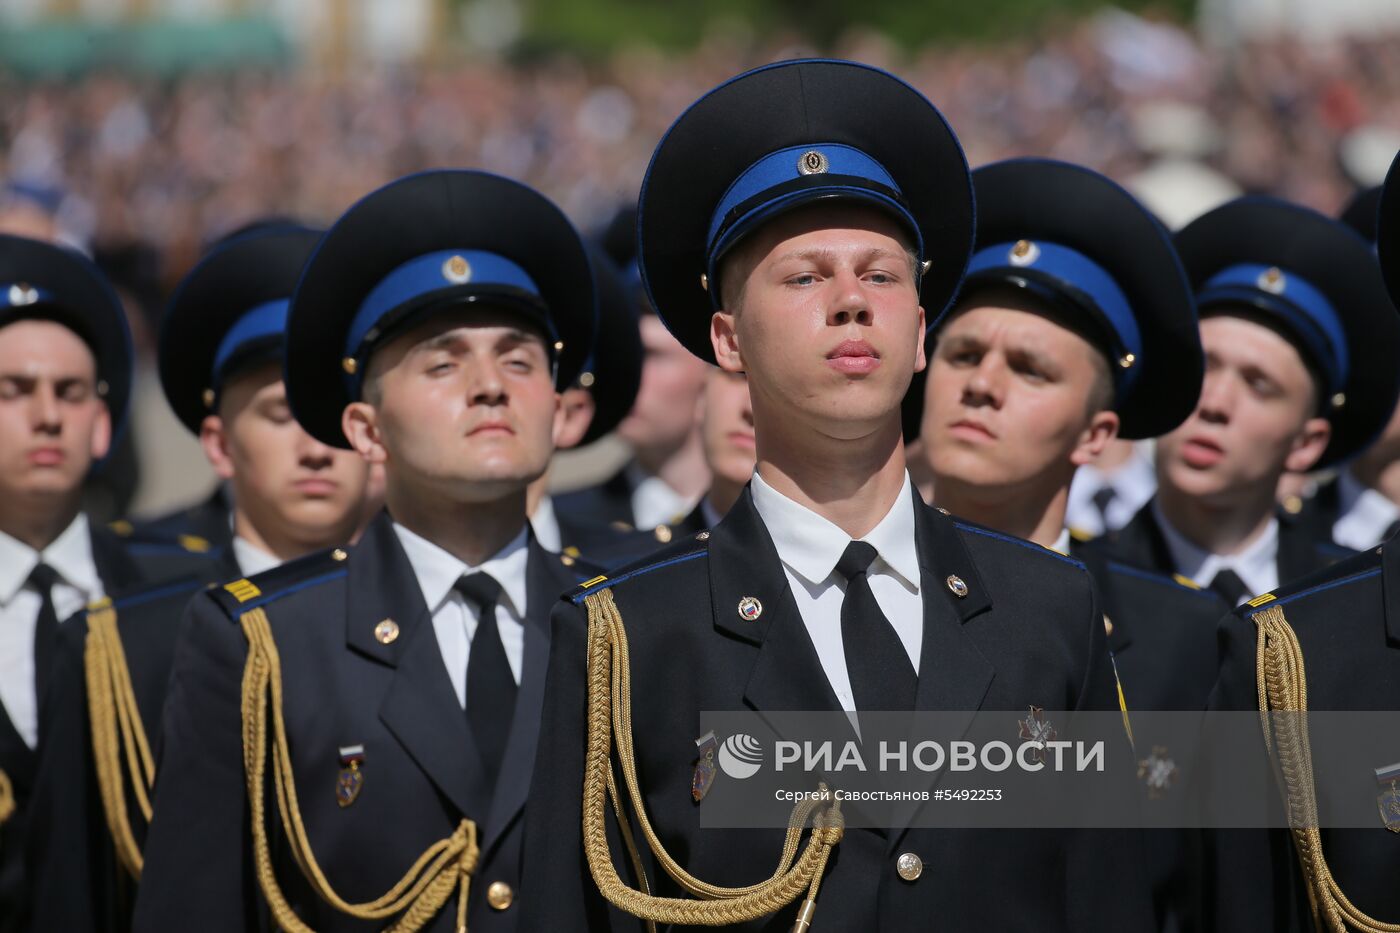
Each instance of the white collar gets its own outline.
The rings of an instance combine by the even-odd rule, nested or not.
[[[1333,527],[1333,538],[1338,543],[1356,550],[1365,550],[1381,542],[1387,530],[1400,516],[1400,508],[1382,493],[1361,483],[1349,471],[1343,470],[1338,477],[1339,515]]]
[[[543,495],[539,501],[534,512],[530,517],[529,523],[537,541],[545,550],[557,553],[562,550],[562,533],[553,504],[551,495]]]
[[[701,516],[706,528],[714,528],[721,522],[724,517],[723,513],[719,512],[711,502],[708,495],[701,498],[700,506]]]
[[[633,509],[636,529],[649,530],[659,525],[679,522],[695,507],[696,500],[684,496],[659,477],[647,474],[634,461],[626,467],[625,473],[632,491],[630,498]]]
[[[1159,504],[1155,499],[1151,507],[1162,531],[1176,571],[1190,578],[1199,586],[1208,587],[1220,571],[1227,569],[1234,571],[1252,595],[1270,592],[1278,587],[1277,555],[1279,536],[1279,521],[1273,516],[1263,531],[1239,553],[1228,555],[1216,555],[1200,547],[1189,540],[1173,527],[1162,512]]]
[[[766,483],[756,469],[751,484],[753,502],[773,541],[779,557],[786,565],[813,585],[821,584],[833,573],[846,547],[853,539],[832,522],[785,496]],[[877,526],[861,539],[875,547],[880,559],[916,593],[920,588],[920,574],[916,542],[914,502],[910,480],[906,472],[900,494]]]
[[[83,592],[85,596],[92,597],[102,592],[103,587],[93,556],[89,524],[86,514],[80,512],[50,545],[39,552],[5,533],[0,531],[0,604],[8,604],[24,585],[33,569],[41,561],[57,572],[61,581]]]
[[[1064,528],[1051,547],[1051,549],[1065,556],[1069,556],[1071,548],[1071,534],[1068,528]]]
[[[437,545],[395,522],[393,527],[418,580],[429,612],[434,613],[449,597],[457,580],[463,575],[475,572],[486,572],[501,585],[504,597],[517,617],[524,618],[526,603],[526,572],[528,553],[528,522],[511,542],[477,567],[470,566]]]
[[[240,536],[235,536],[232,541],[235,560],[243,577],[251,577],[281,565],[282,561],[266,551],[258,547]]]

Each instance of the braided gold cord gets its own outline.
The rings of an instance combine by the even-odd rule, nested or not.
[[[1302,869],[1316,924],[1334,933],[1345,933],[1349,929],[1362,933],[1400,933],[1400,924],[1384,923],[1365,914],[1348,899],[1332,875],[1323,851],[1318,819],[1307,718],[1307,683],[1302,650],[1281,606],[1274,605],[1252,616],[1258,630],[1256,662],[1259,707],[1266,746],[1273,752],[1282,787],[1292,835]],[[1269,717],[1270,711],[1291,713],[1283,717]]]
[[[94,763],[104,815],[120,861],[132,877],[139,880],[143,865],[143,856],[134,834],[128,809],[126,789],[128,781],[143,821],[148,825],[152,812],[150,797],[155,771],[154,760],[141,718],[117,625],[117,613],[109,603],[89,612],[87,616],[88,631],[84,651],[84,665]],[[123,751],[126,768],[123,772]]]
[[[4,824],[13,814],[16,808],[12,783],[4,771],[0,769],[0,824]]]
[[[777,871],[765,881],[745,887],[727,888],[708,884],[690,875],[671,857],[649,823],[637,778],[631,728],[630,666],[625,628],[611,591],[604,589],[585,598],[588,615],[587,656],[588,707],[582,826],[585,854],[594,880],[603,896],[615,907],[649,922],[710,926],[735,924],[765,916],[793,902],[804,890],[808,893],[795,929],[807,929],[830,850],[841,841],[844,825],[838,803],[821,810],[815,801],[803,801],[793,809]],[[614,738],[626,788],[638,824],[659,865],[684,889],[702,900],[650,895],[627,817],[619,803],[611,765],[611,751]],[[644,890],[630,888],[618,875],[608,846],[605,815],[609,795]],[[805,849],[796,857],[803,829],[810,816],[813,828]]]
[[[414,933],[432,920],[457,890],[457,933],[465,933],[471,877],[479,860],[476,824],[464,818],[452,835],[431,845],[388,892],[371,902],[348,903],[335,892],[316,860],[299,809],[282,707],[282,683],[279,656],[265,611],[258,607],[241,615],[241,624],[250,648],[243,679],[242,704],[244,760],[254,846],[255,870],[277,925],[289,933],[313,933],[292,909],[277,880],[267,832],[264,791],[268,756],[268,710],[271,705],[273,733],[271,753],[274,785],[281,822],[295,860],[318,895],[338,911],[359,919],[380,919],[402,914],[386,933]]]

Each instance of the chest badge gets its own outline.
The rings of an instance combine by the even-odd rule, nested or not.
[[[338,748],[341,767],[338,775],[336,787],[336,799],[339,806],[344,809],[354,803],[361,791],[364,783],[364,773],[362,766],[365,760],[364,745],[352,745]]]
[[[1377,798],[1377,802],[1383,824],[1390,831],[1400,834],[1400,788],[1396,787],[1400,779],[1400,762],[1375,770],[1377,781],[1383,788]]]
[[[1019,737],[1023,744],[1029,743],[1035,746],[1030,756],[1033,761],[1044,763],[1047,743],[1055,740],[1057,733],[1051,722],[1044,718],[1044,711],[1042,707],[1029,706],[1029,716],[1019,722]]]
[[[710,731],[696,740],[698,756],[693,774],[691,790],[693,799],[697,804],[703,800],[713,783],[717,772],[716,758],[717,742],[714,732]]]

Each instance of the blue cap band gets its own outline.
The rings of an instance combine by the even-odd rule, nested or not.
[[[758,223],[783,210],[815,198],[836,196],[869,201],[900,218],[915,237],[915,251],[920,260],[923,256],[922,234],[893,177],[879,162],[852,146],[835,143],[818,143],[780,149],[756,161],[732,183],[713,212],[707,236],[707,272],[710,282],[716,282],[715,268],[719,260],[732,245]],[[718,303],[718,288],[710,288],[712,303]]]
[[[0,284],[0,309],[23,307],[52,299],[52,293],[42,288],[22,283],[13,283],[9,284]]]
[[[285,331],[290,300],[285,298],[267,302],[256,306],[242,315],[226,333],[217,348],[211,369],[210,384],[216,391],[220,388],[225,375],[223,369],[233,356],[251,343],[273,337],[280,339]]]
[[[521,266],[498,254],[477,250],[449,250],[428,253],[405,262],[392,271],[373,288],[362,302],[349,327],[344,348],[345,358],[355,358],[363,344],[376,338],[375,330],[380,322],[393,311],[414,300],[435,293],[467,286],[474,288],[514,288],[543,302],[537,285]],[[351,396],[358,398],[362,371],[357,367],[356,372],[346,374]],[[546,322],[553,338],[552,322]]]
[[[1259,264],[1240,264],[1226,268],[1209,279],[1197,294],[1197,303],[1203,312],[1214,306],[1237,303],[1260,308],[1280,318],[1292,334],[1300,340],[1322,372],[1329,395],[1344,391],[1349,375],[1349,354],[1345,331],[1339,314],[1323,292],[1301,277],[1289,271]]]
[[[997,273],[1011,278],[1033,269],[1040,278],[1047,278],[1064,290],[1063,295],[1073,301],[1086,297],[1101,315],[1100,324],[1107,327],[1117,359],[1109,361],[1114,380],[1118,404],[1122,405],[1142,368],[1143,344],[1140,329],[1128,297],[1109,272],[1085,255],[1069,247],[1049,242],[1024,240],[999,244],[977,251],[970,260],[965,276]]]

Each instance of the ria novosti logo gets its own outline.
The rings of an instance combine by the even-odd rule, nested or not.
[[[755,737],[744,733],[736,733],[728,738],[720,747],[718,754],[719,765],[726,775],[739,780],[750,778],[758,772],[763,762],[763,746]]]

